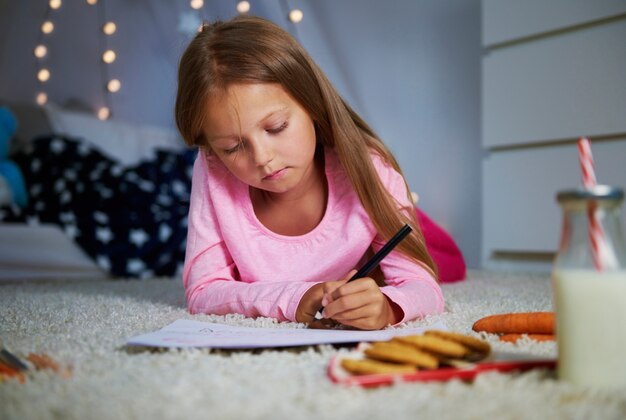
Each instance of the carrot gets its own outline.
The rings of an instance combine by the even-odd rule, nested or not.
[[[28,360],[33,363],[37,370],[50,369],[57,373],[61,372],[61,369],[57,362],[53,360],[50,356],[44,353],[40,354],[30,353],[27,357]]]
[[[12,376],[18,373],[20,371],[3,363],[0,363],[0,373],[6,374],[7,375]]]
[[[25,381],[25,376],[23,373],[18,370],[3,363],[0,363],[0,377],[9,378],[17,378],[17,379],[20,383],[24,383]]]
[[[527,335],[531,340],[538,341],[555,341],[555,335],[551,334],[522,334],[510,333],[508,334],[504,334],[499,337],[500,341],[515,343],[525,335]]]
[[[63,367],[57,363],[54,359],[45,353],[38,354],[30,353],[27,358],[35,367],[38,370],[46,369],[50,369],[56,373],[67,379],[72,376],[72,371],[71,367]]]
[[[507,313],[488,316],[480,319],[474,323],[472,329],[478,332],[484,331],[489,333],[506,334],[512,333],[517,334],[554,334],[555,329],[554,312],[525,312],[523,313]]]

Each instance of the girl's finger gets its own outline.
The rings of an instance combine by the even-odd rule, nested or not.
[[[356,269],[353,269],[347,274],[343,280],[348,281],[358,272]]]
[[[375,313],[366,306],[362,307],[356,308],[348,310],[334,316],[332,319],[339,323],[346,325],[352,325],[353,322],[360,319],[370,318]]]
[[[345,319],[340,322],[343,325],[364,330],[374,330],[379,329],[385,326],[385,325],[381,323],[378,317],[370,316],[365,316],[361,317],[356,317],[348,319]]]
[[[322,300],[322,306],[326,306],[329,303],[333,301],[332,294],[334,291],[348,283],[348,282],[357,271],[353,269],[342,279],[337,281],[333,281],[325,282],[323,288],[324,294]]]
[[[336,300],[342,297],[361,292],[369,290],[379,290],[378,286],[374,280],[370,278],[364,278],[348,283],[344,284],[337,288],[333,289],[333,291],[329,293],[329,302]]]
[[[379,329],[385,326],[388,322],[385,313],[379,305],[373,304],[369,304],[357,308],[346,310],[334,316],[333,319],[341,324],[361,329],[368,330]]]
[[[355,293],[343,296],[331,302],[325,307],[324,316],[330,318],[337,319],[338,316],[343,316],[344,312],[359,309],[371,305],[376,306],[377,301],[379,300],[378,293],[373,293],[371,290],[367,289]]]

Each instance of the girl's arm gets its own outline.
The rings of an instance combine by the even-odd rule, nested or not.
[[[303,294],[316,283],[290,282],[267,282],[247,283],[239,280],[237,270],[222,242],[204,250],[195,260],[185,264],[186,268],[183,278],[188,306],[188,310],[192,313],[200,313],[222,315],[232,313],[239,313],[251,318],[261,316],[275,318],[281,321],[296,321],[296,310]]]
[[[411,320],[431,314],[441,313],[444,308],[442,292],[437,282],[429,270],[405,257],[395,249],[381,261],[380,266],[386,286],[379,288],[373,279],[365,278],[345,284],[341,282],[330,282],[325,284],[324,297],[322,303],[326,308],[325,315],[347,325],[367,329],[378,329],[390,323],[394,324]],[[402,176],[392,168],[384,164],[380,158],[373,156],[374,163],[382,182],[398,203],[398,211],[414,211],[414,207],[408,197],[408,192]],[[373,252],[377,252],[387,242],[377,235],[372,243]]]
[[[194,165],[188,222],[187,246],[183,274],[183,281],[188,308],[191,313],[221,314],[238,313],[250,317],[262,316],[275,318],[282,321],[290,320],[295,322],[295,315],[298,304],[303,294],[316,283],[290,282],[269,282],[247,283],[241,280],[237,268],[221,234],[221,230],[209,189],[207,163],[201,151]]]

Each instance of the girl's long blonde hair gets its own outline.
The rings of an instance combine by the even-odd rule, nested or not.
[[[397,203],[382,184],[370,157],[372,150],[402,175],[400,167],[390,151],[367,124],[341,97],[320,69],[300,44],[288,33],[272,22],[253,16],[240,16],[228,21],[206,24],[191,42],[182,56],[179,68],[175,115],[177,126],[188,146],[208,147],[202,128],[209,95],[225,89],[232,84],[253,83],[278,83],[306,110],[314,123],[318,143],[334,149],[364,207],[380,235],[388,241],[406,222],[413,227],[413,232],[398,245],[399,251],[412,260],[428,269],[436,276],[437,269],[427,250],[422,232],[418,225],[414,207],[405,208],[399,213]]]

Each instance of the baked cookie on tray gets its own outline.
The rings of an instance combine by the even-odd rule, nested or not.
[[[544,359],[532,356],[516,355],[512,358],[503,354],[492,354],[489,343],[474,337],[460,333],[437,330],[429,330],[420,335],[397,336],[388,341],[362,343],[352,352],[335,356],[329,362],[327,374],[333,382],[348,385],[371,386],[388,385],[396,382],[427,381],[443,381],[451,379],[471,380],[479,373],[491,370],[503,372],[528,370],[534,368],[543,368],[554,369],[555,359]]]

